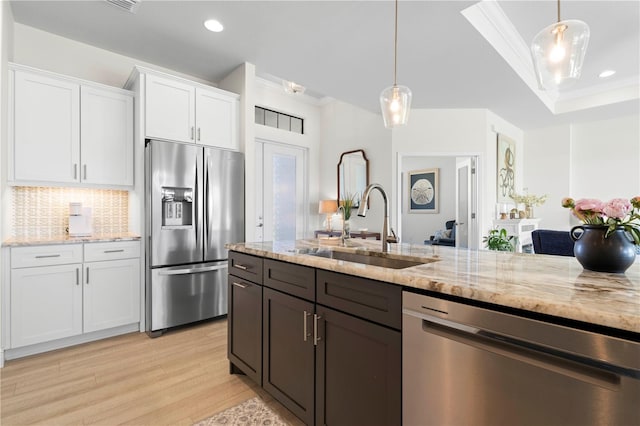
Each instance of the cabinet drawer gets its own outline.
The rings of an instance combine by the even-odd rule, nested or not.
[[[263,272],[263,259],[258,257],[237,252],[229,252],[228,265],[228,269],[229,273],[253,282],[256,283],[262,284]]]
[[[312,301],[315,300],[315,269],[309,267],[268,259],[264,259],[264,285],[286,293]]]
[[[11,268],[36,267],[41,266],[58,265],[82,262],[82,244],[63,244],[61,245],[33,246],[27,247],[17,247],[11,249]]]
[[[133,258],[140,258],[140,241],[123,241],[121,242],[91,243],[85,243],[84,248],[84,262],[111,260]]]
[[[401,329],[402,317],[402,288],[399,286],[318,269],[317,274],[317,303],[369,320],[392,327],[396,329]]]

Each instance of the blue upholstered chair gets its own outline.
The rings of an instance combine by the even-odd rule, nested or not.
[[[574,256],[573,247],[574,249],[574,243],[568,231],[561,231],[540,229],[532,231],[532,240],[535,254],[546,254],[566,256]]]
[[[441,237],[437,238],[433,236],[430,237],[430,244],[435,245],[448,246],[455,247],[455,235],[456,229],[455,224],[455,220],[445,222],[445,226],[446,230],[450,230],[450,237]]]

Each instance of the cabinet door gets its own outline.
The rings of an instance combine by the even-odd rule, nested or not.
[[[263,287],[263,388],[308,425],[313,424],[314,416],[314,347],[312,330],[314,305],[309,302]],[[306,322],[307,329],[303,328]]]
[[[133,185],[133,96],[102,89],[82,86],[81,91],[81,180],[86,183],[114,185]]]
[[[321,318],[319,324],[319,339],[316,354],[316,425],[400,425],[402,421],[401,389],[401,333],[376,324],[317,305],[317,315]]]
[[[228,312],[228,356],[230,361],[247,375],[260,385],[262,377],[262,285],[252,283],[229,274],[228,281],[229,307]]]
[[[140,272],[140,259],[126,259],[110,261],[85,263],[84,278],[84,332],[90,332],[128,324],[139,322]]]
[[[14,116],[13,143],[13,176],[16,181],[79,182],[79,170],[80,104],[79,85],[23,71],[14,71],[14,89],[13,112]]]
[[[193,86],[177,81],[147,74],[146,79],[146,94],[145,98],[146,120],[146,137],[186,142],[195,142],[195,90]]]
[[[237,131],[238,121],[237,117],[238,101],[234,97],[213,91],[200,88],[196,88],[196,117],[197,131],[196,135],[197,143],[205,145],[237,150],[239,147],[237,135]]]
[[[64,265],[15,269],[11,270],[11,347],[14,348],[77,335],[82,333],[82,307],[81,264]]]

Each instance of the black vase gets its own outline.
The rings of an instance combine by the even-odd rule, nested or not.
[[[618,227],[605,238],[608,227],[605,225],[580,225],[572,228],[570,234],[571,238],[575,242],[574,247],[574,255],[584,269],[600,272],[619,273],[623,273],[634,263],[636,254],[634,245],[625,232],[623,227]]]

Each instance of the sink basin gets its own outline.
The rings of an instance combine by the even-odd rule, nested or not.
[[[395,257],[385,253],[377,252],[367,252],[363,253],[355,252],[349,252],[334,250],[320,250],[316,251],[310,251],[305,254],[314,256],[363,264],[395,269],[401,269],[433,262],[434,260],[430,259],[412,260]]]

